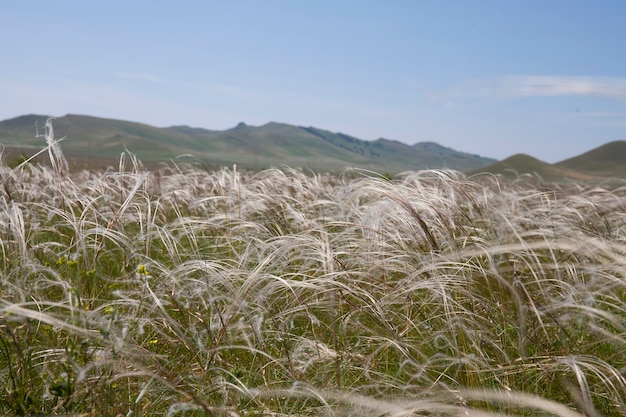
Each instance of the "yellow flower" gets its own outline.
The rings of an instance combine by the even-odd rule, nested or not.
[[[142,275],[147,276],[149,273],[145,265],[144,264],[140,264],[138,267],[138,271],[137,272]]]

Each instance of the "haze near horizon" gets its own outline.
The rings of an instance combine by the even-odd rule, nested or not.
[[[257,126],[272,121],[317,127],[370,140],[382,137],[409,143],[432,141],[457,150],[500,159],[521,152],[548,162],[561,161],[611,141],[626,138],[626,63],[621,56],[620,40],[626,39],[626,4],[620,1],[535,3],[399,1],[383,3],[370,1],[266,2],[109,2],[96,5],[75,1],[50,3],[27,1],[6,5],[0,35],[4,41],[4,62],[0,70],[0,120],[31,113],[61,116],[70,113],[137,121],[157,126],[183,125],[223,130],[242,122]]]

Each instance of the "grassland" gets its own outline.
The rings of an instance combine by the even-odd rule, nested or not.
[[[32,163],[0,168],[0,413],[20,415],[315,416],[521,415],[596,416],[624,415],[626,395],[626,189],[516,181],[475,182],[458,172],[434,170],[404,173],[391,180],[358,170],[338,176],[307,175],[291,169],[246,173],[236,169],[204,170],[190,164],[147,171],[131,154],[125,154],[117,170],[68,173],[58,142],[48,135],[50,166]]]

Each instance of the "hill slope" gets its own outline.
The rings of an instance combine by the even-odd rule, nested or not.
[[[626,178],[626,141],[614,141],[593,149],[585,153],[575,157],[556,163],[555,166],[570,169],[574,169],[592,175],[611,177]]]
[[[516,178],[522,175],[527,174],[537,175],[544,180],[551,181],[555,181],[567,179],[576,180],[588,180],[599,179],[594,176],[586,174],[575,170],[557,166],[544,162],[529,155],[523,154],[517,154],[493,164],[471,172],[470,174],[474,174],[488,173],[497,175],[501,175],[507,178]]]
[[[340,133],[335,133],[312,127],[304,127],[272,122],[259,127],[251,126],[241,123],[233,128],[221,131],[181,126],[161,128],[133,122],[77,115],[68,115],[54,120],[55,137],[68,137],[61,145],[68,157],[95,158],[116,158],[126,148],[145,161],[163,161],[184,154],[189,154],[210,165],[218,166],[236,163],[243,167],[257,169],[280,165],[308,168],[317,171],[338,171],[350,166],[390,173],[428,168],[448,168],[462,170],[476,169],[491,163],[495,160],[456,151],[435,144],[410,146],[400,142],[383,139],[369,142]],[[46,120],[46,116],[28,115],[0,122],[0,144],[27,149],[41,149],[45,144],[44,138],[36,138],[36,126],[42,127]]]

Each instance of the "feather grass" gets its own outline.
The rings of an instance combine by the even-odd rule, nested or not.
[[[5,414],[64,413],[74,415],[389,415],[623,415],[626,395],[626,226],[626,187],[603,188],[576,184],[545,184],[532,180],[478,182],[452,171],[406,172],[392,181],[356,170],[341,176],[308,175],[293,169],[242,172],[235,167],[210,172],[185,163],[148,172],[134,156],[126,153],[117,171],[73,173],[65,176],[59,147],[54,149],[52,169],[30,163],[14,168],[0,166],[4,186],[0,188],[0,370],[0,412]]]

